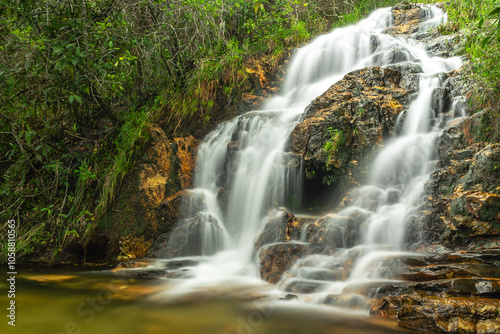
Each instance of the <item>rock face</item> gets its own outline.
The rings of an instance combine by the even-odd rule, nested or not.
[[[393,7],[392,11],[393,17],[393,26],[385,29],[384,32],[390,35],[402,35],[415,33],[422,29],[422,21],[424,21],[429,14],[430,8],[421,4],[411,3],[399,3]]]
[[[294,129],[292,133],[290,149],[294,154],[300,154],[304,160],[307,180],[305,186],[305,193],[317,193],[322,184],[328,184],[340,193],[360,184],[366,172],[370,156],[381,148],[384,140],[394,134],[397,116],[403,111],[408,102],[408,95],[413,91],[401,88],[402,76],[400,72],[392,69],[376,67],[370,67],[347,74],[343,79],[332,86],[323,94],[314,100],[307,109],[304,118]]]
[[[500,301],[496,300],[477,298],[466,298],[451,297],[446,298],[414,295],[402,295],[394,297],[388,297],[378,300],[372,304],[370,314],[385,318],[396,318],[401,327],[433,333],[498,333],[500,329]]]
[[[428,196],[427,208],[422,225],[426,232],[424,238],[427,243],[440,243],[450,248],[470,249],[500,247],[499,237],[500,231],[500,166],[500,144],[483,141],[488,124],[484,121],[488,118],[485,111],[453,123],[445,129],[439,140],[439,154],[440,158],[439,167],[432,175],[426,187],[426,192]]]
[[[144,257],[156,238],[161,234],[170,230],[176,221],[182,195],[182,190],[191,186],[196,153],[197,141],[192,137],[168,139],[163,130],[155,125],[151,125],[149,132],[149,142],[140,163],[128,174],[124,180],[114,204],[108,211],[99,223],[98,228],[110,239],[110,256],[117,256],[121,259]]]
[[[379,317],[397,320],[400,326],[420,331],[435,333],[497,333],[500,329],[500,320],[498,311],[500,291],[500,272],[498,265],[500,258],[500,249],[492,250],[461,252],[396,258],[385,260],[380,267],[391,273],[391,278],[404,280],[391,283],[383,282],[373,282],[366,284],[348,286],[343,292],[357,293],[367,297],[373,298],[370,308],[370,314]]]

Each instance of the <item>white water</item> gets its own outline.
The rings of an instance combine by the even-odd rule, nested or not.
[[[439,123],[431,111],[432,91],[443,84],[436,74],[458,68],[461,64],[460,59],[431,58],[417,42],[382,34],[381,31],[391,25],[391,9],[385,8],[376,11],[356,25],[336,30],[320,37],[296,52],[291,63],[281,94],[268,101],[262,110],[248,113],[220,126],[207,137],[199,150],[194,183],[197,187],[191,191],[193,205],[187,204],[185,222],[194,219],[204,227],[196,232],[201,234],[201,254],[185,254],[206,256],[201,264],[188,268],[192,276],[179,282],[175,289],[177,296],[209,287],[221,289],[230,287],[239,288],[264,284],[259,277],[256,261],[253,257],[253,243],[269,210],[285,205],[285,190],[300,189],[300,179],[287,165],[287,158],[283,151],[289,135],[307,105],[350,71],[373,65],[384,66],[399,63],[412,63],[422,67],[418,96],[405,114],[404,129],[398,138],[387,144],[374,163],[369,184],[362,189],[353,207],[343,211],[344,216],[359,210],[369,213],[361,248],[365,256],[356,262],[348,281],[330,284],[322,293],[340,293],[348,283],[373,276],[374,263],[403,250],[407,222],[418,207],[424,184],[430,171],[434,140],[439,128],[431,126]],[[435,26],[447,19],[438,8],[432,7],[427,11],[429,20],[422,26],[426,28]],[[307,261],[315,265],[306,270],[314,271],[332,263],[332,257],[314,255],[312,259],[305,258],[298,265]],[[218,198],[228,198],[222,207]],[[290,184],[290,179],[295,179],[296,183]],[[340,259],[351,250],[346,250]]]

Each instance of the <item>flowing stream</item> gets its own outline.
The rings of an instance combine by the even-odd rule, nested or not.
[[[193,264],[183,269],[188,275],[163,294],[163,298],[174,298],[209,288],[221,291],[228,289],[248,292],[249,287],[267,286],[260,278],[254,248],[254,241],[262,227],[266,217],[272,209],[300,202],[302,181],[300,167],[291,164],[284,149],[291,132],[310,102],[351,71],[374,65],[383,67],[398,64],[411,64],[421,67],[418,93],[401,119],[402,129],[398,137],[387,143],[370,168],[371,176],[352,206],[338,214],[348,216],[354,212],[366,212],[362,243],[353,249],[347,249],[332,255],[312,255],[299,261],[278,286],[286,291],[293,282],[310,280],[314,273],[355,251],[360,251],[348,279],[326,284],[314,294],[298,297],[304,300],[322,302],[328,295],[341,293],[344,287],[354,282],[386,278],[383,271],[376,268],[382,259],[404,252],[406,224],[412,218],[421,200],[424,184],[433,168],[434,139],[439,133],[439,121],[431,109],[434,89],[444,84],[437,74],[459,68],[462,61],[458,58],[430,57],[416,40],[386,35],[381,31],[392,25],[391,9],[383,7],[355,25],[338,29],[319,37],[295,53],[280,94],[267,101],[262,110],[249,112],[221,125],[206,137],[199,149],[194,182],[195,188],[190,191],[183,205],[184,217],[172,233],[165,254],[171,259],[159,261],[188,260]],[[426,21],[421,29],[432,28],[444,22],[447,16],[439,9],[431,6],[426,8]],[[283,291],[272,288],[277,297],[283,295]]]

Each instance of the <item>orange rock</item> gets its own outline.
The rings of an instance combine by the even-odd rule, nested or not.
[[[149,140],[144,155],[134,169],[125,176],[114,204],[108,211],[99,224],[111,245],[108,256],[118,256],[118,260],[126,260],[145,256],[158,236],[169,231],[174,225],[176,221],[183,195],[183,190],[191,186],[197,150],[198,141],[192,137],[176,138],[170,140],[159,126],[152,124],[149,130]]]

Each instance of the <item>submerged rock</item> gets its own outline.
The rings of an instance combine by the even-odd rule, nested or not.
[[[180,221],[176,228],[169,233],[168,237],[159,239],[151,251],[152,256],[160,258],[169,258],[185,256],[202,255],[212,255],[221,250],[224,244],[224,232],[216,218],[206,213],[199,213],[189,218]]]
[[[369,309],[371,304],[371,300],[364,296],[357,294],[345,293],[334,295],[329,295],[325,298],[324,303],[329,305],[348,308],[353,309]]]

